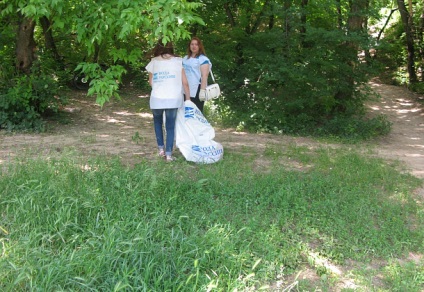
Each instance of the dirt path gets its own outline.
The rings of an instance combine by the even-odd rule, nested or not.
[[[424,103],[419,104],[418,100],[424,99],[424,96],[413,93],[404,88],[390,85],[385,85],[375,82],[371,82],[370,85],[376,92],[380,94],[381,99],[370,104],[371,110],[379,113],[383,113],[388,116],[389,120],[393,123],[392,127],[392,131],[388,136],[383,138],[379,143],[378,152],[382,157],[399,160],[405,162],[406,166],[414,176],[424,178]]]
[[[115,101],[108,103],[101,109],[92,98],[87,98],[83,92],[76,92],[67,107],[62,120],[54,120],[49,122],[49,129],[47,133],[39,134],[10,134],[0,131],[0,166],[5,164],[21,153],[26,153],[32,155],[53,156],[68,151],[75,150],[82,155],[108,154],[121,156],[122,162],[135,163],[145,159],[156,159],[156,151],[151,114],[147,107],[147,98],[135,90],[126,90],[123,101]],[[403,160],[412,174],[424,179],[424,112],[417,101],[420,97],[403,88],[371,82],[371,87],[383,97],[370,105],[373,112],[386,114],[393,123],[393,130],[391,134],[381,139],[376,148],[379,155],[385,158]],[[222,143],[226,149],[233,151],[242,151],[247,147],[262,150],[271,143],[285,145],[292,143],[299,145],[319,145],[312,139],[270,135],[261,135],[236,132],[230,129],[216,129],[216,140]]]

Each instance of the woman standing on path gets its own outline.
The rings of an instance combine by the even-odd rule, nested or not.
[[[210,60],[206,56],[205,49],[200,39],[194,36],[188,44],[187,55],[183,59],[183,64],[187,77],[189,83],[191,102],[192,100],[203,114],[204,100],[206,93],[205,89],[207,85],[207,81],[209,73],[212,67]]]
[[[182,58],[175,55],[173,46],[171,42],[167,42],[165,46],[160,40],[153,51],[154,57],[145,68],[149,73],[149,82],[152,87],[150,98],[150,108],[152,109],[154,124],[154,128],[159,152],[159,156],[164,157],[169,162],[174,160],[172,153],[175,135],[175,124],[177,112],[179,107],[183,106],[183,92],[185,92],[186,99],[189,100],[189,88],[187,78],[184,70],[182,66]],[[166,119],[165,125],[166,131],[166,146],[164,142],[163,123],[163,114],[165,113]]]

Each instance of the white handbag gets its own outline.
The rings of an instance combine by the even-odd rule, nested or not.
[[[221,93],[219,85],[216,83],[212,70],[210,70],[211,76],[214,83],[210,85],[208,85],[205,89],[206,92],[204,100],[200,99],[203,101],[207,101],[218,98],[219,97]]]

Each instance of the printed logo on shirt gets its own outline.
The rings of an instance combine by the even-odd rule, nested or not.
[[[153,82],[162,82],[168,79],[175,79],[176,77],[176,75],[171,73],[167,71],[159,71],[161,72],[154,73],[153,76]]]

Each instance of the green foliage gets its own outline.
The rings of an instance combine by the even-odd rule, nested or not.
[[[46,16],[51,24],[50,28],[58,52],[63,59],[55,61],[60,62],[62,73],[56,74],[65,76],[71,74],[77,68],[78,72],[87,76],[91,81],[88,94],[96,96],[98,103],[102,105],[113,97],[119,98],[118,90],[122,77],[129,67],[138,70],[147,62],[144,58],[146,53],[158,39],[162,38],[165,42],[189,38],[188,25],[195,23],[204,24],[202,20],[195,14],[195,9],[201,7],[200,3],[193,2],[164,0],[158,1],[123,1],[119,0],[103,2],[71,1],[58,0],[54,1],[37,0],[30,3],[18,0],[13,0],[4,5],[0,17],[0,27],[10,27],[9,23],[16,25],[18,12],[25,16],[36,20]],[[48,50],[43,46],[45,41],[42,29],[37,28],[35,32],[35,40],[38,46],[39,56],[46,55]],[[8,50],[8,58],[13,59],[13,50]],[[100,64],[107,66],[108,70],[99,70]],[[0,55],[6,56],[6,52],[0,51]],[[56,68],[53,63],[50,68]],[[15,38],[11,38],[12,44]]]
[[[159,38],[165,41],[177,41],[182,38],[189,38],[187,26],[192,23],[202,23],[201,19],[197,17],[194,11],[201,4],[182,1],[172,1],[164,0],[155,2],[135,1],[111,1],[107,3],[81,3],[77,9],[81,9],[86,12],[76,20],[73,27],[77,36],[76,41],[85,48],[87,58],[97,57],[92,65],[103,63],[111,67],[106,71],[93,69],[87,64],[81,63],[78,68],[93,80],[90,84],[89,95],[95,95],[98,103],[102,105],[113,97],[119,98],[118,90],[121,77],[127,70],[122,67],[123,64],[128,64],[137,70],[143,66],[144,55]]]
[[[383,82],[396,85],[407,86],[411,90],[419,93],[423,92],[424,80],[422,73],[424,67],[423,54],[423,50],[422,25],[421,27],[422,20],[420,11],[423,11],[423,3],[418,1],[412,4],[412,17],[410,21],[412,25],[412,29],[414,32],[416,27],[416,33],[413,34],[414,42],[414,67],[419,79],[415,84],[410,84],[409,75],[407,70],[408,56],[409,52],[406,43],[406,36],[405,29],[398,10],[393,14],[388,25],[384,31],[384,38],[376,45],[376,56],[379,61],[383,63],[385,68],[380,77]],[[387,9],[385,14],[388,14]]]
[[[370,46],[370,40],[366,33],[356,32],[345,33],[348,27],[340,28],[336,26],[338,17],[336,2],[311,3],[304,7],[294,4],[286,6],[273,6],[273,1],[261,1],[262,5],[244,4],[239,3],[227,6],[227,10],[209,15],[209,11],[200,15],[213,24],[198,33],[204,39],[208,55],[212,61],[215,73],[225,96],[216,101],[218,113],[226,123],[241,129],[259,132],[310,134],[317,133],[316,129],[336,118],[340,120],[340,116],[348,117],[352,120],[363,111],[368,92],[362,92],[363,86],[370,78],[378,73],[379,66],[373,62],[358,59],[358,48],[365,49]],[[235,25],[218,25],[229,11],[233,13]],[[208,4],[220,10],[218,3]],[[306,23],[300,20],[303,13],[306,17]],[[361,132],[354,133],[348,132],[361,137]],[[343,6],[344,10],[350,8]],[[355,130],[361,131],[357,126]],[[333,134],[338,136],[340,132]]]
[[[300,51],[293,48],[291,55],[286,54],[280,49],[291,45],[283,42],[273,44],[266,47],[262,46],[266,39],[275,38],[275,32],[258,34],[252,37],[255,41],[246,46],[246,55],[250,61],[242,65],[244,80],[233,80],[230,86],[224,81],[225,98],[219,101],[223,109],[230,108],[233,112],[232,119],[243,125],[245,129],[254,131],[278,133],[317,134],[316,128],[325,128],[319,132],[342,137],[360,136],[369,138],[374,134],[384,134],[388,131],[365,131],[360,127],[351,127],[347,133],[340,128],[347,125],[341,125],[339,130],[332,132],[333,126],[342,120],[366,124],[368,123],[357,116],[363,109],[363,105],[367,96],[361,87],[374,72],[374,68],[358,62],[353,70],[349,63],[349,53],[341,43],[360,40],[359,36],[347,37],[340,32],[310,29],[310,33],[303,40],[311,45]],[[356,79],[354,88],[347,82],[348,78]],[[370,121],[369,129],[373,128],[374,121]],[[262,54],[262,58],[253,58],[258,54]],[[294,42],[292,37],[289,42]],[[290,52],[292,47],[287,47]]]
[[[324,263],[341,264],[348,259],[367,263],[370,258],[385,259],[403,255],[408,252],[422,253],[423,229],[410,227],[413,221],[418,227],[423,223],[419,203],[412,198],[411,191],[422,182],[399,172],[379,159],[361,156],[354,151],[342,147],[338,150],[324,149],[311,150],[294,146],[278,152],[277,157],[311,165],[307,172],[289,170],[287,163],[280,163],[272,153],[276,149],[270,144],[267,151],[271,167],[262,173],[243,156],[229,152],[224,160],[215,165],[195,165],[177,162],[171,165],[155,161],[143,162],[132,168],[124,168],[119,161],[101,157],[89,160],[76,158],[76,153],[67,152],[61,157],[46,160],[21,158],[20,163],[6,165],[0,169],[0,206],[3,211],[0,232],[2,255],[0,259],[0,289],[5,290],[112,290],[124,287],[129,290],[168,291],[204,291],[210,289],[220,291],[271,289],[276,281],[310,268],[323,277],[336,277]],[[408,286],[389,283],[389,287],[420,287],[417,280]],[[396,270],[388,268],[387,279],[395,279]],[[412,273],[402,272],[412,280]],[[419,269],[412,267],[408,271]]]
[[[415,92],[419,93],[420,94],[424,94],[424,82],[418,82],[420,83],[412,84],[408,87],[408,88]],[[421,101],[422,103],[422,100]]]
[[[54,63],[46,46],[43,31],[38,25],[35,32],[39,61],[55,72],[54,76],[61,85],[75,73],[82,74],[91,82],[87,93],[96,97],[97,102],[101,105],[113,98],[120,98],[118,90],[124,74],[136,74],[135,84],[143,90],[149,90],[144,76],[138,76],[148,61],[149,51],[158,39],[175,42],[180,52],[184,53],[188,37],[192,35],[200,36],[205,44],[208,55],[212,61],[215,74],[223,92],[223,97],[216,101],[210,113],[225,124],[248,130],[262,132],[309,134],[326,133],[340,137],[368,137],[372,134],[385,133],[388,128],[381,120],[364,120],[361,115],[368,93],[363,91],[363,85],[383,68],[377,61],[385,62],[389,68],[399,68],[406,60],[401,23],[387,29],[387,40],[378,44],[377,59],[358,58],[358,51],[364,51],[376,46],[371,36],[350,25],[351,7],[348,2],[327,0],[318,2],[268,1],[203,1],[195,2],[164,0],[157,1],[119,0],[95,2],[58,0],[54,1],[39,0],[29,3],[19,0],[13,0],[4,5],[0,18],[0,26],[5,29],[0,40],[3,47],[0,51],[0,68],[0,84],[5,80],[13,79],[14,41],[18,12],[35,19],[47,16],[51,25],[50,29],[61,58]],[[379,8],[389,5],[384,1],[379,1],[357,13],[376,24],[385,16],[379,14]],[[401,83],[407,79],[405,73],[399,70],[389,76],[396,76],[396,82]],[[365,134],[361,129],[360,124],[368,129]],[[344,125],[336,126],[341,120]]]
[[[108,68],[103,68],[97,63],[84,63],[79,64],[75,69],[76,72],[83,72],[88,80],[91,80],[90,87],[88,91],[88,95],[96,95],[96,102],[102,106],[106,102],[112,97],[114,96],[119,99],[120,98],[117,92],[119,88],[121,81],[121,77],[125,71],[124,66],[116,65],[112,66]]]
[[[14,44],[14,40],[15,36],[14,34],[13,27],[9,26],[1,25],[0,21],[0,26],[3,30],[0,33],[0,88],[7,86],[9,81],[15,75],[14,52],[15,48]]]
[[[345,141],[349,141],[351,142],[367,140],[380,136],[384,136],[390,133],[392,124],[385,115],[381,115],[369,119],[361,117],[343,116],[337,116],[332,119],[327,121],[313,132],[313,134],[321,136],[331,136],[336,137]]]
[[[379,42],[377,49],[377,59],[384,64],[385,68],[381,76],[383,81],[389,84],[394,84],[398,85],[405,84],[407,79],[406,73],[403,74],[405,78],[398,78],[400,70],[403,70],[406,63],[406,58],[405,37],[402,24],[400,22],[392,24],[392,26],[386,29],[384,39]]]
[[[58,95],[58,87],[57,83],[51,76],[43,74],[37,75],[33,74],[29,76],[26,75],[18,76],[11,80],[8,87],[0,87],[0,128],[10,131],[20,131],[24,130],[33,131],[44,131],[44,124],[42,116],[46,111],[56,112],[65,101],[63,97]]]

